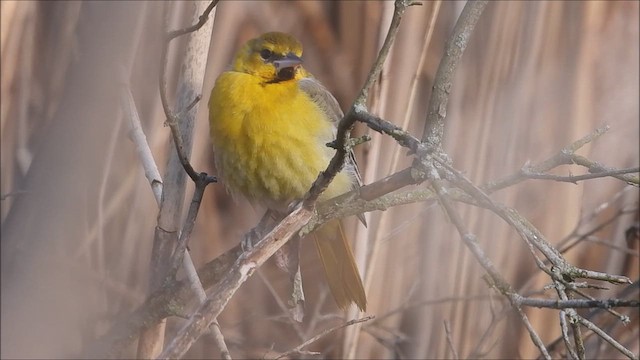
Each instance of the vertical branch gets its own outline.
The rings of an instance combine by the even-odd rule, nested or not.
[[[176,105],[177,112],[173,113],[169,108],[166,99],[167,87],[165,75],[167,49],[172,38],[168,39],[163,50],[163,56],[161,70],[161,87],[160,91],[168,121],[172,127],[172,143],[182,151],[170,151],[164,182],[162,198],[152,253],[150,286],[151,292],[159,286],[164,278],[175,245],[178,239],[178,234],[181,224],[182,212],[186,181],[186,174],[183,168],[184,164],[184,159],[190,156],[192,144],[192,134],[196,111],[188,108],[191,102],[202,90],[203,81],[212,27],[212,22],[205,23],[208,13],[204,14],[211,5],[204,2],[193,2],[193,17],[203,23],[204,30],[190,34],[184,56],[185,62],[182,66],[178,81],[178,99]],[[162,351],[164,335],[165,321],[162,322],[142,333],[138,345],[138,358],[154,358]],[[179,129],[180,136],[175,136],[174,127]],[[177,123],[176,113],[182,115]]]
[[[342,168],[349,149],[348,141],[351,129],[354,125],[357,118],[366,112],[366,102],[370,88],[371,88],[380,74],[384,63],[397,34],[402,18],[407,7],[420,4],[419,2],[408,0],[396,0],[394,4],[395,5],[394,12],[385,40],[380,50],[372,68],[359,94],[348,112],[338,124],[335,144],[336,154],[331,160],[326,170],[321,173],[319,177],[315,180],[303,201],[303,206],[308,206],[316,201],[318,197],[326,188],[336,175]]]
[[[444,55],[439,65],[435,76],[433,88],[427,111],[427,117],[423,135],[422,141],[436,148],[441,146],[442,141],[444,134],[444,122],[449,95],[452,89],[452,84],[455,72],[460,59],[469,41],[471,35],[479,18],[487,4],[487,1],[468,1],[464,7],[458,19],[451,35],[446,43]]]

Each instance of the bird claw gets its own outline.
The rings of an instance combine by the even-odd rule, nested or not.
[[[240,245],[244,253],[252,250],[253,249],[255,242],[256,244],[259,239],[259,235],[255,229],[253,229],[246,233],[243,237],[241,241]]]

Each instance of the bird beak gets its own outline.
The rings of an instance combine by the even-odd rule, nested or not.
[[[275,67],[278,72],[283,69],[288,68],[294,68],[302,64],[303,60],[299,57],[296,55],[292,53],[288,53],[285,57],[277,60],[274,60],[273,63]]]

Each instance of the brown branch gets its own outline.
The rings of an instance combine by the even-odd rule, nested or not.
[[[432,157],[451,173],[457,185],[474,199],[468,203],[487,208],[499,216],[515,229],[527,244],[533,252],[534,247],[542,253],[550,262],[554,267],[560,269],[562,276],[558,281],[565,281],[564,278],[573,279],[590,279],[607,281],[611,283],[625,284],[632,283],[628,277],[608,274],[599,272],[581,269],[570,264],[565,260],[555,247],[548,242],[539,230],[532,225],[528,220],[518,213],[515,209],[504,206],[495,202],[481,189],[477,187],[460,172],[452,167],[444,160],[433,154]],[[536,258],[536,264],[553,278],[551,271],[547,270],[543,262]]]
[[[179,117],[170,107],[168,97],[168,90],[166,69],[168,64],[168,51],[171,41],[180,36],[194,32],[200,29],[206,22],[210,13],[220,0],[213,0],[207,7],[196,24],[182,29],[171,31],[166,34],[161,53],[161,65],[159,81],[160,97],[164,112],[167,119],[166,123],[170,128],[179,159],[186,172],[195,183],[199,176],[190,163],[189,158],[179,126],[180,121]],[[185,109],[191,109],[200,96],[198,95],[192,102],[193,105],[186,106]],[[216,178],[211,177],[208,182],[216,182]]]
[[[387,194],[377,199],[367,201],[357,198],[357,192],[352,192],[318,205],[316,214],[309,224],[320,224],[331,219],[356,214],[364,211],[382,210],[398,205],[419,202],[435,198],[435,194],[427,189],[413,190],[392,194],[390,192],[411,183],[411,167],[400,172],[363,187],[360,191],[363,195],[370,192],[379,192]],[[106,336],[101,339],[99,348],[105,349],[122,347],[132,340],[135,333],[145,326],[167,316],[172,315],[172,308],[182,308],[191,299],[192,295],[187,282],[183,281],[173,282],[154,292],[145,303],[123,321],[117,321]],[[199,270],[198,274],[205,288],[210,288],[221,279],[222,275],[228,272],[230,268],[242,252],[242,248],[238,245],[208,263]],[[455,189],[449,189],[449,196],[455,200],[463,200],[463,194]],[[422,302],[418,302],[409,307],[428,305],[434,302],[456,300],[446,298],[441,300],[429,300]],[[395,312],[400,312],[406,310],[402,308]],[[550,163],[547,158],[543,163]],[[565,148],[571,147],[581,140]],[[492,183],[501,183],[499,180]]]
[[[578,315],[574,308],[567,308],[562,312],[567,315],[570,319],[569,323],[572,328],[575,347],[575,356],[580,360],[585,360],[585,352],[584,341],[581,330],[578,324],[577,319]],[[569,296],[566,292],[566,287],[562,282],[554,279],[553,281],[555,289],[561,301],[569,301]],[[569,353],[572,353],[574,349],[570,344],[569,338],[565,338],[566,346]],[[558,273],[557,268],[555,273]]]
[[[321,172],[302,201],[302,207],[299,207],[278,224],[274,230],[256,245],[254,249],[242,256],[223,279],[215,291],[200,307],[160,356],[161,358],[176,357],[182,356],[201,335],[206,328],[220,313],[231,297],[248,276],[278,249],[311,218],[313,208],[318,197],[342,168],[347,154],[350,149],[347,147],[350,131],[355,121],[352,115],[355,109],[363,106],[369,89],[380,70],[397,32],[401,18],[407,6],[415,4],[404,0],[397,0],[391,26],[377,60],[359,96],[354,103],[350,111],[339,123],[336,142],[337,148],[336,153],[325,171]]]
[[[589,313],[584,316],[585,318],[590,319],[599,314],[601,314],[606,311],[617,317],[625,326],[630,323],[630,319],[627,315],[623,315],[616,312],[611,309],[603,308],[593,308]],[[619,298],[623,298],[634,297],[632,298],[637,299],[638,281],[637,279],[634,283],[621,290],[616,296]],[[550,351],[555,351],[555,349],[559,344],[563,342],[563,335],[550,342],[547,347],[548,347]],[[587,299],[591,300],[595,300],[594,298],[574,289],[572,291],[581,296]],[[591,333],[584,335],[585,339],[589,338],[592,335],[598,335],[592,331]],[[578,321],[580,319],[575,319]]]
[[[215,179],[201,172],[195,182],[195,189],[185,221],[172,257],[169,269],[166,275],[165,281],[171,281],[175,280],[177,272],[183,262],[183,258],[189,242],[195,223],[206,186],[212,182],[215,182]]]
[[[349,132],[355,120],[364,122],[373,129],[390,135],[396,139],[401,145],[409,148],[415,153],[422,157],[426,153],[427,145],[421,143],[414,137],[389,123],[366,112],[364,105],[364,101],[360,102],[360,97],[366,100],[366,95],[370,86],[377,77],[372,75],[376,72],[374,67],[358,99],[351,108],[351,110],[340,123],[341,125],[338,138],[336,142],[338,150],[330,165],[324,173],[330,176],[319,176],[311,190],[309,196],[305,201],[305,205],[313,204],[315,200],[313,196],[317,197],[332,179],[331,173],[336,174],[340,169],[344,161],[344,156],[348,150],[348,144]],[[405,192],[402,198],[396,197],[395,199],[390,195],[399,195],[388,193],[407,185],[421,181],[425,178],[413,169],[409,168],[404,170],[399,173],[368,186],[361,189],[364,199],[376,199],[372,201],[361,200],[360,204],[364,204],[371,209],[380,209],[390,207],[396,204],[420,201],[433,198],[434,194],[430,191],[410,192]],[[147,314],[151,317],[141,316],[137,318],[140,326],[148,325],[144,321],[157,321],[156,313],[160,313],[163,317],[171,313],[171,307],[185,303],[189,296],[185,289],[188,289],[188,284],[182,282],[170,281],[167,285],[167,289],[160,289],[156,294],[161,294],[154,299],[151,299],[144,304],[152,303],[156,305],[152,306],[142,306],[143,312],[137,315]],[[238,246],[208,264],[202,270],[206,272],[211,272],[208,283],[203,277],[203,284],[208,287],[222,276],[221,274],[228,274],[232,269],[239,270],[243,269],[236,264],[243,262],[243,258],[238,259],[235,266],[234,262],[241,252]],[[389,33],[376,63],[383,63],[384,59],[383,52],[389,50],[391,42],[389,40],[394,25],[393,20]],[[174,131],[172,126],[172,133],[179,153],[183,150],[180,146],[180,142],[182,138],[179,133]],[[211,310],[215,313],[218,309],[223,310],[224,306],[217,303],[205,308],[205,310]],[[228,285],[229,281],[226,277],[222,283],[232,287],[224,291],[230,297],[233,293],[233,285]],[[378,201],[379,194],[390,194],[385,200],[394,199],[395,202],[390,202]],[[456,189],[447,189],[447,196],[456,200]],[[170,127],[172,120],[176,120],[177,116],[169,112],[167,117]],[[203,174],[190,173],[184,161],[182,164],[193,180],[194,175],[199,176]],[[163,105],[164,107],[166,100],[166,77],[161,80],[161,89],[164,79],[165,91]],[[395,3],[398,11],[398,3],[402,3],[405,7],[413,4],[405,1],[399,1]],[[209,314],[198,319],[208,320]],[[528,320],[524,319],[526,327],[531,325],[527,324]],[[163,60],[163,73],[166,65]],[[345,200],[349,196],[347,193],[346,197],[340,197]],[[184,159],[188,165],[188,159],[184,156]],[[522,179],[522,172],[517,175]],[[162,56],[166,61],[166,53]],[[487,193],[491,192],[492,189],[487,189]],[[248,275],[254,270],[249,269]],[[191,232],[187,232],[186,239]],[[352,214],[359,213],[355,210]],[[203,314],[195,314],[200,317]],[[173,262],[180,264],[177,260]],[[159,312],[154,313],[153,309]],[[338,217],[341,215],[337,215],[333,217]],[[180,301],[185,298],[184,302]],[[397,24],[395,29],[397,32]],[[161,90],[161,98],[163,97]],[[184,243],[186,248],[186,240]]]
[[[125,117],[128,121],[130,127],[129,136],[134,144],[139,158],[144,170],[147,179],[151,187],[156,202],[160,207],[163,188],[162,179],[150,148],[146,139],[132,93],[130,87],[127,85],[123,87],[121,97],[122,107],[124,111]]]
[[[209,325],[220,314],[236,291],[253,273],[259,267],[269,258],[311,218],[312,212],[304,207],[299,206],[286,217],[268,234],[249,251],[244,253],[240,257],[223,277],[213,293],[199,307],[193,314],[188,322],[179,332],[158,358],[164,359],[182,357],[202,334],[206,332]]]
[[[124,348],[135,339],[137,333],[157,323],[162,319],[172,315],[177,315],[184,312],[186,305],[193,299],[193,293],[190,282],[186,279],[165,284],[148,296],[145,302],[134,311],[115,321],[115,325],[110,328],[107,333],[96,342],[83,357],[97,358],[104,357],[119,357],[119,351]],[[243,252],[242,247],[239,244],[201,267],[198,272],[198,276],[204,288],[209,289],[221,280],[224,275],[228,273],[235,262]]]
[[[596,300],[597,299],[590,300],[572,299],[562,300],[531,298],[521,298],[517,302],[523,306],[527,306],[539,308],[561,309],[572,308],[597,308],[608,309],[614,307],[640,307],[640,301],[636,300],[610,299]]]
[[[615,283],[630,283],[629,278],[581,269],[568,263],[554,247],[550,245],[534,227],[514,210],[496,204],[478,188],[473,185],[460,173],[433,154],[433,158],[450,171],[457,180],[458,185],[483,206],[497,214],[514,227],[530,247],[539,267],[547,273],[553,280],[560,299],[564,301],[569,300],[565,292],[565,285],[573,287],[573,279],[580,278],[586,278],[609,281]],[[548,351],[542,343],[520,308],[518,301],[519,296],[510,289],[487,265],[486,259],[484,263],[480,253],[477,253],[472,249],[477,259],[488,272],[492,279],[497,284],[496,288],[509,299],[513,307],[520,315],[534,343],[540,350],[543,357],[549,358]],[[443,186],[439,183],[437,171],[426,163],[425,168],[433,178],[432,183],[447,213],[458,228],[459,217],[451,206],[447,204],[449,200]],[[577,325],[579,317],[574,308],[566,308],[565,312],[570,316],[576,347],[576,354],[579,359],[584,359],[584,347],[580,329]],[[554,266],[550,270],[546,269],[542,263],[533,252],[534,246],[543,253]],[[610,338],[605,340],[612,344],[615,348],[628,355],[623,351],[628,350],[622,347],[614,340]],[[459,229],[462,237],[463,232]]]
[[[426,306],[444,304],[448,303],[463,302],[467,302],[483,300],[489,300],[490,295],[469,295],[471,296],[457,297],[446,297],[435,299],[426,300],[418,301],[410,303],[406,303],[396,308],[376,317],[376,319],[371,323],[378,323],[385,319],[394,315],[400,314],[408,310]]]
[[[337,128],[337,134],[335,142],[336,153],[330,162],[326,170],[322,172],[314,182],[303,201],[304,206],[309,206],[315,202],[320,194],[323,192],[343,166],[350,149],[348,145],[351,130],[357,119],[357,113],[366,111],[366,102],[369,91],[378,77],[395,38],[403,15],[408,6],[417,5],[417,2],[406,0],[396,0],[394,11],[390,26],[387,35],[371,70],[358,96],[347,113],[340,121]]]
[[[199,21],[195,24],[191,26],[181,29],[170,31],[166,36],[166,41],[167,43],[176,38],[180,36],[188,34],[196,31],[200,29],[206,23],[211,12],[220,0],[213,0],[207,7],[199,17]]]
[[[590,160],[582,156],[573,154],[572,161],[576,164],[586,167],[591,173],[614,172],[617,170]],[[640,181],[638,176],[633,176],[629,174],[614,174],[610,175],[618,179],[626,182],[631,185],[638,186]]]
[[[610,129],[609,126],[604,126],[597,129],[567,146],[563,148],[557,153],[536,165],[528,166],[528,169],[532,172],[539,173],[543,173],[561,165],[573,164],[573,162],[571,158],[577,150],[587,144],[592,142],[604,134]],[[481,186],[480,188],[488,193],[491,193],[496,191],[516,184],[527,179],[523,174],[522,168],[518,172],[487,183]]]
[[[344,323],[325,330],[292,349],[286,352],[279,355],[274,359],[280,359],[294,355],[299,354],[302,350],[305,347],[336,331],[341,329],[358,323],[362,323],[371,320],[375,318],[374,316],[368,316],[363,318],[351,320]]]
[[[617,350],[621,353],[628,357],[628,358],[633,360],[639,357],[614,339],[608,334],[597,326],[588,320],[578,315],[578,320],[582,325],[586,327],[608,343]]]
[[[28,194],[30,192],[23,190],[18,190],[3,194],[0,197],[0,201],[3,201],[11,197],[14,197],[19,196],[24,194]]]
[[[464,243],[491,278],[493,286],[499,290],[509,301],[514,309],[518,314],[529,333],[530,337],[545,359],[551,359],[551,358],[544,344],[517,302],[519,296],[502,276],[484,252],[477,241],[475,236],[466,229],[459,214],[453,206],[435,168],[431,167],[426,169],[432,178],[431,182],[446,213],[456,229]]]
[[[580,357],[576,352],[570,340],[569,335],[567,323],[567,313],[564,311],[560,311],[559,315],[560,321],[561,333],[561,337],[565,344],[565,347],[570,356],[571,359],[579,359]]]
[[[449,347],[452,352],[454,360],[455,359],[459,359],[459,356],[456,349],[455,349],[452,338],[451,333],[449,326],[449,322],[445,320],[444,322],[444,326],[445,330],[447,343]]]
[[[212,1],[200,16],[197,25],[175,32],[168,33],[162,48],[159,78],[160,95],[163,108],[176,150],[170,153],[166,172],[164,178],[165,182],[151,256],[150,285],[152,291],[167,283],[174,281],[178,268],[183,265],[193,280],[196,276],[192,261],[185,261],[185,250],[193,228],[204,190],[207,184],[217,181],[212,177],[204,173],[197,174],[189,162],[192,144],[192,136],[195,114],[191,110],[197,102],[193,94],[202,91],[202,84],[205,62],[188,62],[182,65],[178,85],[178,97],[177,102],[178,112],[174,111],[169,104],[167,93],[167,80],[168,52],[171,41],[177,37],[195,31],[203,26],[217,1]],[[165,335],[164,322],[160,321],[152,327],[146,327],[139,337],[137,357],[147,358],[154,357],[162,351]],[[207,57],[211,34],[201,33],[191,37],[187,45],[187,58],[200,56]],[[186,181],[185,172],[197,184],[187,218],[179,232]],[[195,11],[201,9],[204,4],[196,4]],[[199,282],[193,281],[193,287],[200,287]],[[166,3],[164,9],[166,20],[168,8]]]
[[[444,120],[446,115],[448,100],[453,87],[453,81],[457,66],[468,43],[474,29],[478,21],[488,2],[489,1],[468,1],[465,5],[455,25],[452,33],[449,37],[445,46],[444,55],[441,60],[435,75],[432,93],[429,101],[425,126],[423,133],[422,141],[434,148],[440,148],[443,139],[444,131]]]
[[[640,172],[640,168],[637,167],[633,168],[605,170],[589,174],[562,176],[550,174],[533,172],[528,169],[523,169],[522,173],[525,178],[534,179],[551,180],[561,182],[568,182],[576,184],[579,181],[607,177],[619,177],[619,175],[623,175]],[[631,184],[636,186],[638,185],[629,180]]]

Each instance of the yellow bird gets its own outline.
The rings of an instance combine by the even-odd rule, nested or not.
[[[211,134],[217,171],[228,189],[235,194],[243,194],[250,202],[262,205],[279,213],[285,212],[292,201],[302,199],[320,172],[324,170],[336,151],[325,145],[335,139],[337,123],[343,114],[335,98],[301,66],[302,46],[298,40],[286,33],[270,32],[249,41],[237,52],[231,70],[223,72],[217,79],[209,101]],[[332,221],[314,233],[316,245],[333,295],[338,306],[343,309],[353,302],[362,310],[366,309],[365,293],[350,245],[344,235],[339,221]],[[319,200],[326,200],[344,193],[360,185],[361,181],[354,157],[350,156],[344,168],[334,179]]]

